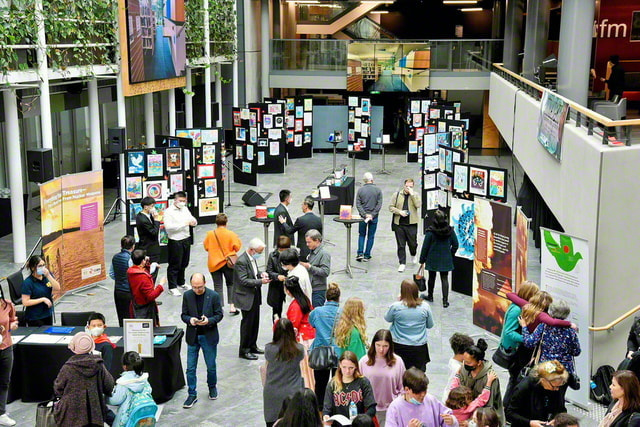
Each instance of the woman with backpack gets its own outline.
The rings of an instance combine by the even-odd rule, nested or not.
[[[123,354],[122,358],[123,372],[117,381],[113,394],[108,400],[108,405],[119,406],[118,411],[112,426],[117,427],[123,427],[136,426],[142,421],[146,421],[150,425],[155,425],[155,415],[157,411],[157,406],[152,397],[152,389],[148,381],[148,373],[143,373],[144,361],[137,352],[130,351]],[[152,419],[154,423],[149,423]]]

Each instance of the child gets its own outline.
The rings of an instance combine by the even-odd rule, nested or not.
[[[487,374],[487,383],[482,392],[474,401],[473,398],[471,389],[465,386],[459,386],[452,389],[445,404],[447,407],[453,410],[453,414],[459,422],[469,420],[477,409],[486,405],[490,398],[491,385],[498,376],[492,371]]]
[[[473,339],[467,335],[459,333],[455,333],[449,338],[450,345],[454,355],[448,362],[449,373],[447,383],[445,387],[441,401],[446,403],[449,392],[452,387],[452,382],[454,377],[462,366],[463,356],[466,349],[474,344]]]
[[[112,395],[108,400],[108,405],[119,406],[118,411],[112,426],[117,427],[121,427],[133,425],[156,425],[150,422],[155,419],[155,414],[157,410],[157,406],[151,396],[152,390],[148,380],[148,373],[143,373],[144,363],[138,352],[130,351],[123,354],[122,363],[124,371],[117,381]]]
[[[104,333],[105,328],[107,327],[104,315],[96,312],[90,315],[88,319],[86,330],[93,338],[95,345],[95,350],[100,352],[106,368],[110,371],[112,367],[113,349],[117,346],[111,342],[107,334]]]

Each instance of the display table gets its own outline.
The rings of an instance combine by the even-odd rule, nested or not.
[[[321,222],[324,231],[324,222],[325,204],[329,202],[333,202],[339,199],[337,198],[339,197],[332,195],[329,196],[331,197],[323,199],[320,196],[311,198],[318,203],[319,207]],[[335,245],[323,236],[323,242],[332,246],[336,246]]]
[[[31,334],[38,333],[42,334],[50,326],[44,326],[37,328],[19,328],[12,332],[12,336],[26,336],[18,344],[14,345],[14,363],[9,393],[11,400],[21,398],[23,402],[39,402],[48,400],[53,397],[53,384],[62,366],[73,354],[68,348],[67,344],[47,343],[24,343],[25,338]],[[185,380],[180,355],[182,339],[185,332],[181,329],[177,329],[176,334],[168,337],[164,344],[154,346],[154,358],[144,358],[144,371],[149,373],[149,382],[153,390],[152,394],[154,399],[158,403],[163,403],[171,399],[176,391],[185,386]],[[124,337],[116,343],[113,356],[113,364],[110,371],[116,381],[122,372],[121,360],[124,344]],[[105,332],[110,336],[123,336],[122,328],[116,327],[108,327]],[[85,327],[76,327],[71,334],[50,334],[58,337],[71,336],[78,332],[84,331]]]
[[[324,214],[330,214],[335,215],[339,214],[340,209],[340,205],[349,205],[353,206],[355,195],[355,181],[353,177],[347,177],[339,186],[333,185],[328,185],[331,195],[337,197],[337,200],[324,203]],[[317,186],[325,186],[326,179],[332,178],[330,175]]]
[[[385,155],[385,147],[394,144],[391,142],[373,142],[371,143],[377,145],[381,148],[382,158],[382,169],[377,172],[377,174],[382,174],[387,175],[391,174],[391,172],[387,170],[386,170]]]
[[[262,223],[264,228],[264,239],[265,247],[264,251],[265,269],[268,261],[269,252],[268,231],[270,224],[275,222],[278,218],[258,218],[255,216],[250,217],[251,222]]]
[[[353,266],[351,264],[351,231],[352,225],[358,223],[363,222],[363,219],[342,219],[336,216],[333,220],[336,222],[342,223],[345,226],[346,230],[347,245],[346,246],[346,265],[344,269],[339,270],[332,272],[335,274],[344,272],[348,274],[350,278],[353,278],[352,269],[361,270],[367,272],[365,268]]]

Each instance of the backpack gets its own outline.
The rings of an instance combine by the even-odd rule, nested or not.
[[[598,368],[596,372],[591,378],[591,387],[590,394],[592,399],[601,404],[608,405],[612,402],[612,399],[609,387],[612,381],[612,377],[615,369],[609,365],[603,365]]]
[[[128,410],[128,416],[124,418],[126,421],[125,427],[152,427],[156,426],[156,420],[155,416],[157,412],[158,408],[149,391],[145,389],[144,391],[137,393],[133,393]]]

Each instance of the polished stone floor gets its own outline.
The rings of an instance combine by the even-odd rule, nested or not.
[[[187,395],[186,388],[178,391],[173,399],[162,406],[159,426],[255,426],[264,425],[262,413],[262,391],[259,374],[259,366],[264,360],[250,362],[237,357],[240,317],[225,316],[220,325],[221,340],[218,349],[219,400],[213,401],[207,400],[204,362],[201,357],[198,370],[199,378],[199,400],[191,410],[182,409],[182,404]],[[410,277],[416,266],[409,264],[405,273],[398,273],[395,240],[389,227],[391,216],[387,209],[390,195],[402,185],[403,180],[410,177],[419,182],[419,164],[406,164],[404,155],[386,155],[386,169],[392,173],[387,175],[375,173],[382,168],[380,156],[375,154],[369,162],[358,161],[356,175],[359,179],[365,171],[373,172],[375,182],[383,191],[385,201],[380,220],[371,262],[367,264],[353,263],[368,268],[368,273],[356,272],[352,279],[344,274],[332,274],[329,279],[341,284],[343,301],[352,296],[360,296],[366,302],[367,331],[370,338],[378,329],[390,326],[382,318],[387,308],[397,297],[401,280]],[[432,309],[436,321],[434,328],[429,331],[429,345],[432,362],[427,365],[427,374],[430,379],[430,392],[439,397],[446,382],[448,360],[451,355],[448,340],[451,334],[457,331],[465,332],[476,338],[488,336],[483,330],[471,324],[471,298],[453,292],[450,297],[451,306],[444,310],[440,303],[439,284],[436,284],[436,297]],[[292,217],[300,215],[300,203],[327,174],[322,171],[331,167],[331,154],[315,153],[313,159],[297,159],[289,161],[285,174],[259,176],[258,190],[261,194],[273,193],[266,205],[276,206],[278,190],[287,188],[293,191]],[[103,284],[110,290],[94,287],[75,295],[66,296],[56,305],[57,312],[95,310],[104,313],[109,324],[118,324],[112,300],[112,281],[108,280]],[[249,187],[232,183],[231,206],[224,208],[230,219],[229,228],[237,232],[245,244],[253,237],[263,238],[263,225],[249,222],[255,208],[243,206],[241,196]],[[342,269],[345,263],[346,237],[344,227],[327,216],[325,220],[325,236],[336,245],[327,247],[332,256],[332,270]],[[204,235],[212,226],[198,226],[195,230],[195,244],[191,251],[191,263],[187,271],[187,277],[193,272],[207,272],[206,254],[201,245]],[[160,317],[163,325],[181,325],[180,312],[182,299],[165,293],[161,297]],[[17,401],[8,406],[8,412],[23,426],[34,425],[36,404]],[[119,249],[119,241],[124,232],[124,223],[117,221],[107,225],[105,247],[107,260]],[[11,236],[0,239],[0,274],[4,276],[17,268],[11,262]],[[495,165],[512,170],[511,156],[472,156],[472,163]],[[259,340],[260,347],[271,340],[270,308],[263,304]],[[35,244],[39,235],[38,213],[31,211],[28,218],[28,246]],[[571,411],[582,417],[582,425],[595,425],[601,409],[595,404],[590,413],[571,407]],[[529,276],[534,281],[539,279],[539,251],[529,248]],[[352,165],[345,154],[338,153],[338,164]],[[509,181],[509,202],[514,205],[513,181]],[[504,370],[498,373],[504,390],[507,375]],[[352,234],[353,258],[357,241],[357,230]],[[490,348],[496,348],[497,337],[489,336]],[[183,344],[182,363],[186,368],[186,348]],[[107,203],[115,197],[113,191],[107,191]]]

